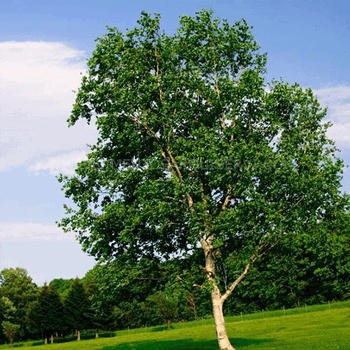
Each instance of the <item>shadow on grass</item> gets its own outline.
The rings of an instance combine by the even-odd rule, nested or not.
[[[100,350],[195,350],[199,349],[204,350],[218,350],[218,345],[217,340],[203,341],[196,341],[189,339],[185,340],[167,341],[144,341],[140,342],[120,343],[114,346],[108,346]],[[233,338],[235,339],[230,339],[231,343],[235,347],[242,348],[247,346],[256,345],[273,341],[269,339],[251,339]]]

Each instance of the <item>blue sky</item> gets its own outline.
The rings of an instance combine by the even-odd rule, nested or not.
[[[173,33],[177,27],[179,16],[183,14],[192,15],[201,8],[213,8],[215,16],[228,19],[231,23],[244,17],[253,28],[253,32],[263,51],[268,53],[267,80],[283,78],[291,83],[298,82],[304,87],[310,87],[315,90],[323,106],[328,106],[328,119],[334,124],[328,135],[335,140],[346,164],[350,164],[350,6],[349,1],[279,0],[227,0],[205,1],[190,0],[168,1],[65,0],[56,2],[32,0],[2,0],[0,14],[0,245],[0,268],[23,266],[38,285],[56,278],[68,278],[81,277],[94,265],[94,259],[82,252],[73,234],[64,234],[54,224],[64,216],[62,205],[66,202],[55,177],[59,172],[72,174],[75,163],[84,158],[87,143],[93,144],[96,137],[96,131],[82,122],[68,130],[66,121],[74,101],[72,90],[76,89],[85,70],[85,63],[94,48],[94,39],[106,33],[106,25],[115,26],[122,30],[134,27],[141,11],[158,12],[162,17],[161,25],[166,32]],[[350,193],[350,173],[345,169],[342,189]]]

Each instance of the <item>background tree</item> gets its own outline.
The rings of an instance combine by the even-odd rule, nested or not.
[[[6,336],[11,344],[13,344],[14,341],[16,336],[17,335],[20,328],[20,325],[11,323],[12,322],[7,321],[3,321],[2,324],[3,331]]]
[[[36,333],[43,334],[45,339],[45,343],[47,343],[47,339],[51,336],[51,343],[53,343],[53,338],[54,334],[62,331],[65,326],[65,315],[63,305],[58,292],[52,287],[44,285],[41,290],[37,300],[29,305],[26,316],[27,322],[27,326],[32,332]]]
[[[100,270],[99,265],[95,265],[95,267],[86,273],[84,277],[81,282],[83,283],[84,287],[89,299],[90,305],[90,313],[89,317],[91,321],[91,327],[95,329],[95,336],[98,337],[99,330],[110,330],[114,328],[112,325],[114,320],[112,314],[113,307],[110,303],[110,298],[105,299],[102,295],[104,290],[103,286],[103,282],[100,280],[105,279],[104,274],[99,274]]]
[[[306,226],[303,233],[296,236],[290,235],[281,241],[273,256],[268,259],[262,259],[253,267],[254,271],[237,289],[236,304],[227,303],[226,307],[228,312],[251,312],[266,309],[275,309],[285,307],[294,307],[323,303],[334,300],[348,300],[350,293],[350,218],[347,212],[348,195],[344,195],[344,197],[326,218],[315,225]],[[234,260],[229,265],[229,276],[234,270]]]
[[[147,298],[148,302],[150,302],[156,310],[160,317],[163,318],[166,323],[169,331],[170,330],[171,324],[178,316],[178,306],[179,302],[176,295],[170,295],[164,292],[160,291],[152,295]]]
[[[77,340],[81,340],[81,331],[87,329],[92,328],[91,311],[90,301],[86,292],[84,286],[81,281],[77,278],[72,285],[68,293],[64,303],[66,315],[67,322],[72,330],[76,331],[77,335]]]
[[[203,277],[200,265],[203,259],[197,252],[197,259],[193,256],[187,259],[174,259],[167,261],[161,261],[155,258],[151,260],[144,258],[137,262],[117,260],[107,263],[96,264],[85,276],[82,280],[92,302],[92,307],[95,312],[100,314],[103,321],[102,328],[109,329],[121,329],[158,325],[164,321],[155,310],[151,308],[147,298],[157,292],[165,292],[169,296],[176,294],[179,300],[178,307],[178,317],[182,320],[191,320],[195,318],[195,313],[187,298],[189,294],[193,294],[197,313],[202,317],[207,315],[210,308],[206,296],[207,292],[203,287]]]
[[[2,324],[3,321],[7,321],[10,322],[13,320],[13,317],[16,312],[16,308],[14,306],[12,302],[9,298],[2,296],[0,299],[0,339],[3,343],[4,342],[6,341],[6,337],[3,331]]]
[[[46,345],[47,343],[47,336],[44,332],[44,327],[42,323],[42,319],[43,315],[41,306],[39,301],[37,300],[31,302],[26,305],[26,327],[33,337],[39,339],[43,337],[44,335],[45,343]]]
[[[7,269],[3,269],[0,273],[0,295],[9,299],[12,303],[15,309],[15,311],[12,316],[11,322],[15,324],[19,324],[21,326],[20,333],[25,337],[29,336],[25,325],[26,305],[30,302],[36,300],[37,296],[39,290],[35,283],[33,283],[31,278],[26,270],[19,267],[15,269],[11,268]]]
[[[326,136],[327,125],[322,122],[325,114],[311,89],[303,90],[298,84],[290,85],[280,81],[267,84],[263,76],[266,68],[266,55],[261,53],[248,25],[243,19],[233,24],[212,17],[212,11],[201,10],[194,17],[181,16],[179,30],[172,36],[160,31],[160,16],[143,13],[137,27],[124,34],[113,27],[98,43],[88,64],[88,73],[83,78],[69,122],[72,126],[81,117],[89,122],[95,117],[99,136],[86,161],[79,162],[74,177],[59,176],[65,195],[73,200],[79,209],[66,208],[68,216],[61,221],[61,227],[78,232],[83,249],[100,259],[120,256],[129,261],[139,261],[142,257],[166,259],[191,255],[201,245],[205,259],[203,270],[211,296],[218,341],[220,349],[233,349],[227,336],[223,314],[223,304],[236,287],[245,277],[253,264],[267,254],[288,234],[299,235],[305,227],[322,221],[339,199],[342,162],[335,157],[336,147]],[[216,264],[220,259],[224,261],[230,255],[235,257],[236,265],[233,281],[223,289]]]
[[[169,276],[166,273],[160,262],[156,259],[143,259],[139,262],[116,261],[108,264],[98,264],[91,270],[86,275],[82,280],[91,296],[92,307],[95,313],[100,315],[103,320],[103,328],[116,328],[141,327],[146,324],[151,325],[152,323],[145,314],[143,308],[143,304],[148,296],[156,292],[158,288],[162,289],[167,282]]]

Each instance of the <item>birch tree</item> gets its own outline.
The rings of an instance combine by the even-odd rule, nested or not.
[[[75,204],[74,208],[66,207],[66,216],[59,224],[67,231],[75,231],[84,250],[98,259],[121,259],[137,261],[144,257],[162,259],[189,256],[201,246],[203,253],[203,270],[211,296],[219,349],[232,350],[225,326],[223,304],[249,272],[251,265],[274,248],[284,235],[301,233],[303,226],[319,222],[338,200],[343,163],[335,155],[335,144],[325,136],[329,124],[322,122],[326,114],[311,90],[279,81],[267,83],[265,77],[267,56],[261,52],[245,19],[230,24],[212,16],[212,11],[202,10],[192,16],[181,16],[176,34],[166,34],[160,27],[160,16],[143,13],[135,28],[124,33],[116,28],[108,27],[108,32],[97,40],[96,48],[88,62],[88,72],[83,77],[68,124],[72,126],[80,119],[96,123],[99,134],[85,161],[78,163],[74,176],[59,176],[63,191]],[[227,254],[235,255],[239,261],[237,268],[242,267],[234,282],[222,289],[216,266],[217,258],[223,259]]]

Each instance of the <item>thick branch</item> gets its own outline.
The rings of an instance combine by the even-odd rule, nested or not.
[[[182,182],[182,175],[180,170],[170,150],[168,149],[162,152],[163,156],[167,158],[168,160],[168,165],[169,167],[174,169],[175,173],[181,182]],[[149,127],[146,122],[142,122],[136,118],[130,117],[131,120],[137,124],[142,125],[143,127],[150,136],[154,138],[161,147],[163,149],[162,145],[159,139],[156,135]],[[193,200],[189,193],[185,190],[185,195],[187,199],[189,207],[192,213],[193,211],[194,213],[194,205]]]
[[[180,181],[182,182],[182,175],[180,170],[170,150],[168,149],[167,148],[166,153],[171,164],[174,169]],[[187,199],[189,207],[192,213],[193,211],[194,213],[194,205],[193,200],[189,193],[186,191],[185,190],[185,195]]]
[[[256,261],[257,257],[261,258],[267,252],[263,250],[268,246],[268,243],[266,243],[261,246],[258,246],[258,251],[263,251],[259,254],[257,253],[250,258],[250,261],[246,266],[244,270],[240,276],[232,283],[221,298],[222,302],[226,302],[225,301],[233,291],[236,287],[246,276],[247,275],[251,265],[253,263]],[[280,238],[272,245],[268,248],[268,252],[272,249],[278,244],[282,237],[278,237]]]
[[[140,120],[130,116],[130,120],[131,120],[137,124],[142,125],[146,132],[157,141],[158,144],[161,145],[161,143],[159,139],[156,135],[149,127],[145,121],[143,122],[140,121]]]
[[[220,211],[220,214],[226,209],[232,194],[232,189],[231,185],[229,185],[226,197],[225,198],[225,199]]]
[[[246,266],[243,272],[230,286],[222,296],[221,298],[222,304],[226,300],[236,287],[246,276],[252,263],[254,263],[256,259],[256,256],[253,255],[250,260],[252,260]]]
[[[236,125],[236,123],[234,119],[231,121],[231,128],[234,128]],[[231,138],[231,142],[233,140],[234,136],[232,133]]]

